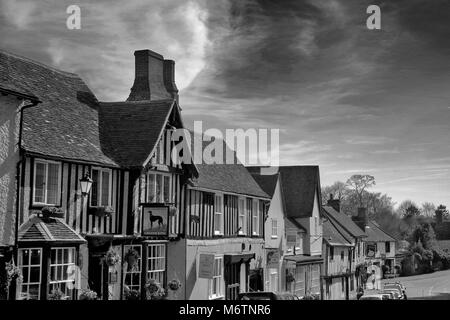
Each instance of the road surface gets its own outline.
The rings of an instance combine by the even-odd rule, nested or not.
[[[386,280],[382,280],[382,283],[396,281],[400,281],[406,288],[408,299],[417,300],[450,300],[450,270],[446,270],[427,274],[418,275],[407,277],[402,277]]]

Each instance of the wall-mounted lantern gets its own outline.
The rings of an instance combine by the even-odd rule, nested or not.
[[[84,177],[80,179],[81,190],[82,196],[87,196],[89,193],[92,186],[93,180],[90,178],[89,173],[85,173]]]

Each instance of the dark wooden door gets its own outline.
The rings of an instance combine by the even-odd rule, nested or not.
[[[225,282],[226,294],[225,296],[226,300],[237,300],[240,289],[240,263],[236,263],[232,264],[227,264],[225,267]]]

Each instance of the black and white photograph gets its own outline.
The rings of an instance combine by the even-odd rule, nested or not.
[[[450,300],[450,0],[157,0],[0,0],[0,299],[19,307],[23,300],[38,300],[52,305],[51,300],[90,301],[117,304],[132,300],[159,308],[168,316],[210,318],[250,315],[266,318],[284,310],[274,309],[276,300],[291,300],[288,308],[338,299],[357,307],[367,300]],[[398,301],[379,301],[380,305],[407,303]]]

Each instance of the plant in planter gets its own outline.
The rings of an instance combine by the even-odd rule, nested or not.
[[[120,255],[114,251],[113,250],[109,250],[104,256],[102,259],[103,262],[108,266],[114,266],[120,263]]]
[[[124,292],[124,296],[126,300],[140,300],[141,292],[137,290],[127,290]]]
[[[111,216],[114,212],[114,211],[113,207],[109,206],[104,206],[106,207],[93,207],[88,209],[88,213],[95,216],[100,218],[107,217]]]
[[[160,283],[153,279],[151,279],[145,284],[147,299],[150,300],[159,300],[164,298],[166,294],[165,290],[164,289],[161,285]]]
[[[168,288],[173,291],[177,291],[181,286],[181,282],[177,279],[175,279],[171,280],[168,284]]]
[[[139,252],[133,249],[129,249],[124,258],[128,265],[129,270],[134,270],[137,268],[137,264],[138,260],[140,257]]]
[[[57,289],[53,289],[49,295],[48,296],[48,300],[64,300],[66,299],[66,295],[58,288]]]
[[[95,291],[88,289],[83,289],[80,294],[79,296],[79,300],[97,300],[97,293]]]
[[[64,218],[64,212],[61,208],[51,207],[44,207],[41,209],[41,213],[44,218]]]

